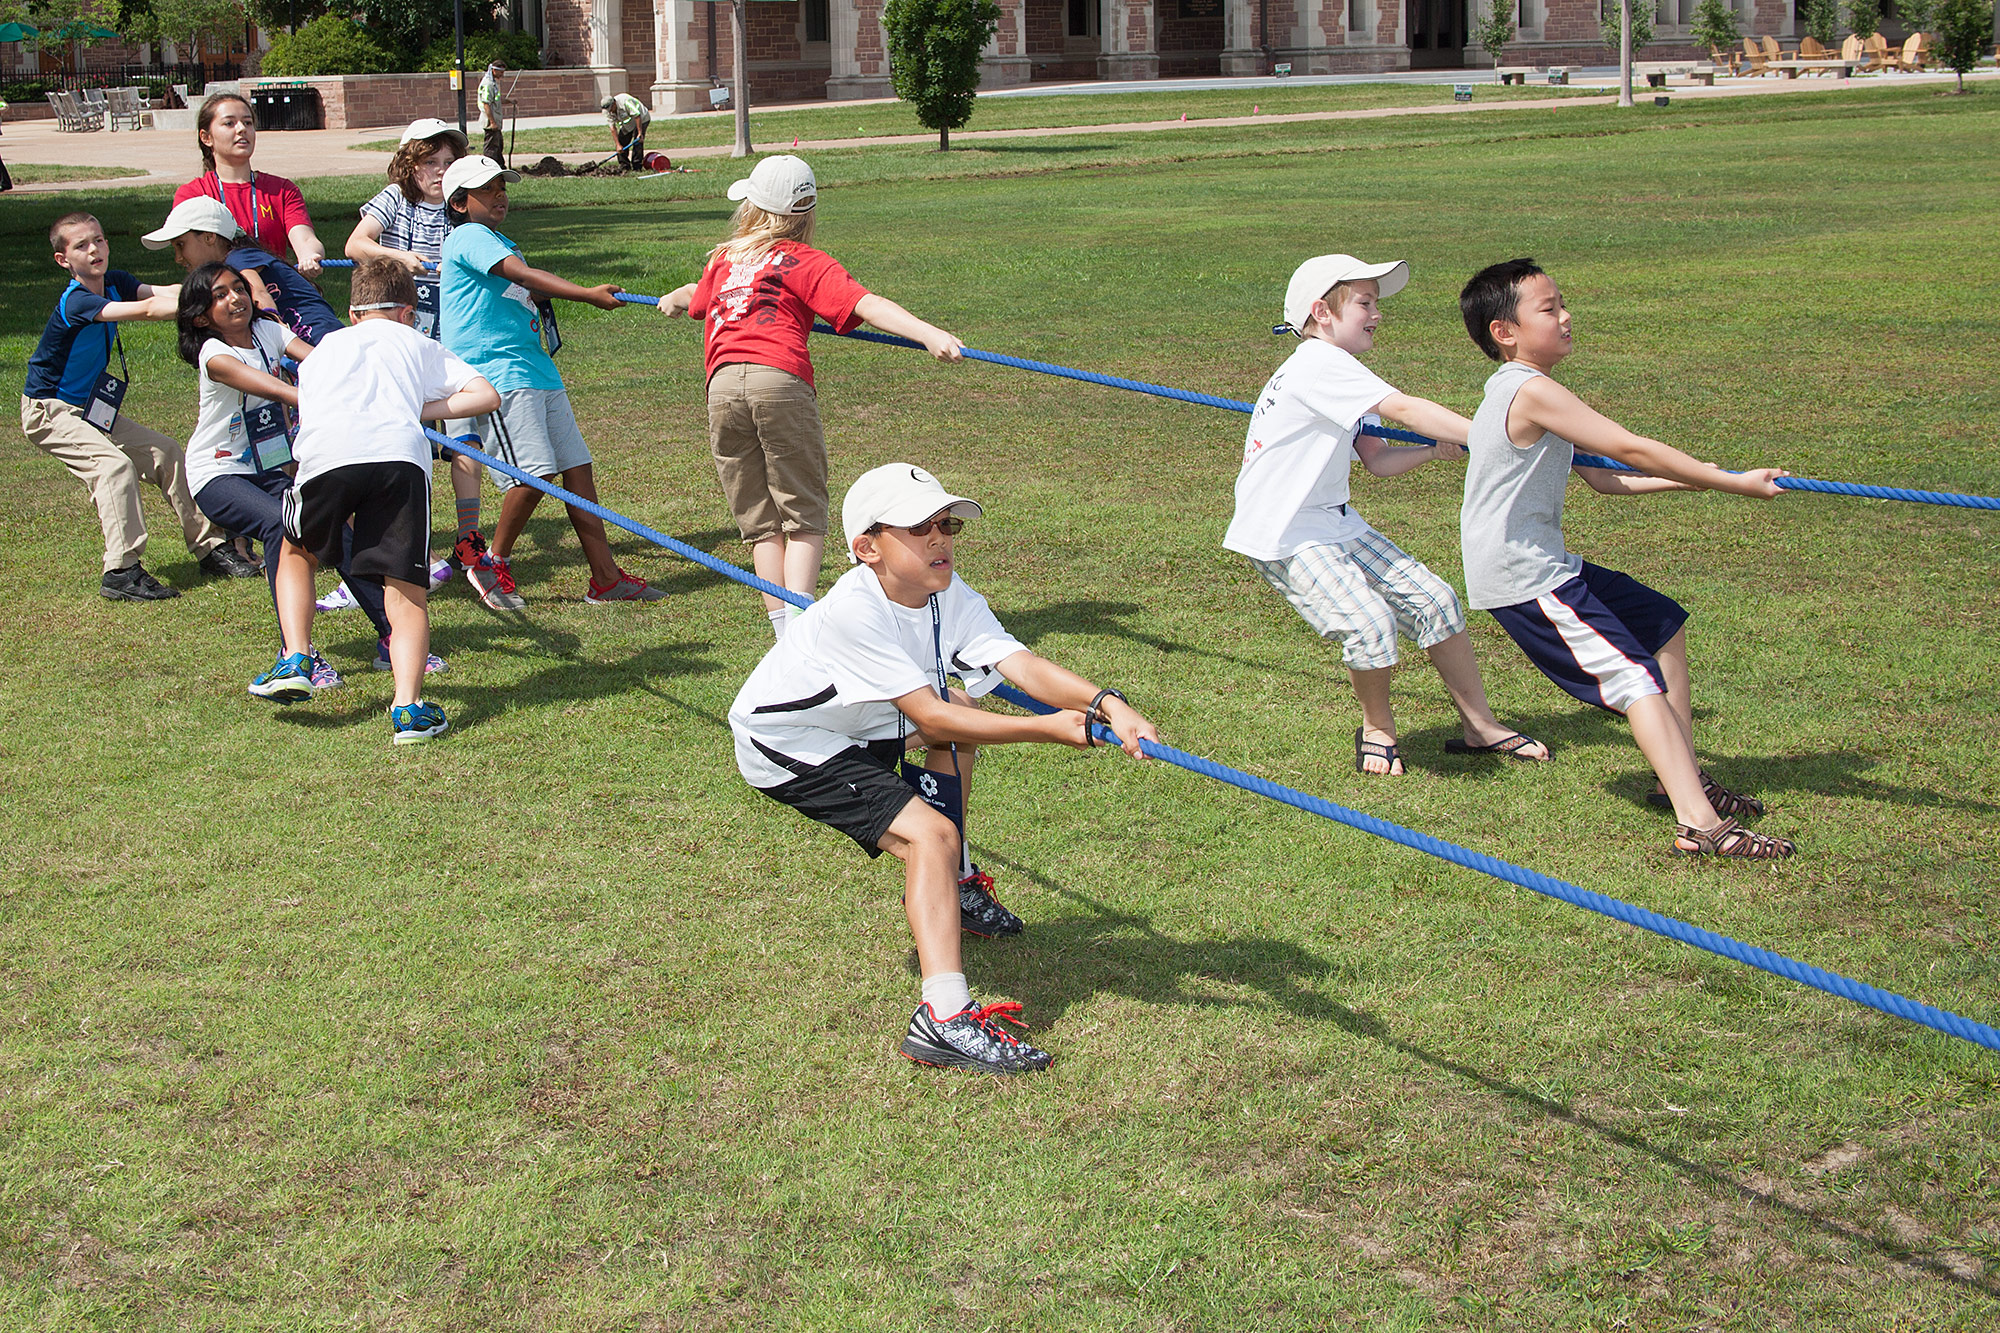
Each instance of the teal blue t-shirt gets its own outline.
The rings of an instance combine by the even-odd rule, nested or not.
[[[557,368],[542,346],[540,318],[531,293],[494,271],[508,256],[521,257],[519,248],[489,226],[468,222],[452,229],[442,249],[440,307],[443,345],[485,377],[500,393],[521,389],[560,390],[564,387]]]

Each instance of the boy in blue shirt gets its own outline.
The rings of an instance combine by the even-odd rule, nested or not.
[[[1731,473],[1627,430],[1594,410],[1552,378],[1554,369],[1571,352],[1571,321],[1555,282],[1528,258],[1492,265],[1475,275],[1461,292],[1461,314],[1475,344],[1502,367],[1490,377],[1467,439],[1470,459],[1461,516],[1463,559],[1469,604],[1489,611],[1546,677],[1580,701],[1623,715],[1659,782],[1651,801],[1673,807],[1677,823],[1674,850],[1685,855],[1770,859],[1792,855],[1792,841],[1746,830],[1737,819],[1765,813],[1762,800],[1724,788],[1700,768],[1693,746],[1684,607],[1627,575],[1589,563],[1566,549],[1561,523],[1565,489],[1572,470],[1598,493],[1614,495],[1709,489],[1768,499],[1780,495],[1778,467]],[[1641,476],[1574,464],[1575,445],[1638,468]]]
[[[176,260],[188,272],[208,263],[225,263],[243,275],[251,290],[252,300],[259,308],[274,311],[292,332],[314,347],[327,334],[344,325],[318,288],[291,266],[252,243],[239,244],[242,228],[222,202],[210,196],[196,195],[175,206],[159,229],[141,237],[147,249],[172,249]]]
[[[521,177],[483,155],[456,160],[446,172],[443,188],[450,213],[464,217],[446,239],[441,266],[441,308],[444,346],[484,376],[502,396],[501,408],[480,423],[488,452],[545,481],[560,477],[562,487],[594,503],[597,499],[591,455],[576,423],[561,377],[542,339],[559,346],[547,297],[584,302],[605,310],[621,309],[613,284],[585,288],[526,264],[519,248],[497,230],[509,211],[506,184]],[[466,571],[488,607],[513,610],[524,605],[512,577],[508,558],[543,492],[495,472],[492,478],[504,497],[486,560]],[[567,509],[591,570],[586,602],[651,601],[666,596],[616,565],[602,520],[573,506]]]
[[[30,359],[22,399],[22,427],[32,445],[57,458],[85,486],[98,513],[105,543],[101,596],[114,600],[157,601],[178,596],[178,590],[155,580],[139,563],[148,537],[140,501],[139,481],[155,484],[182,525],[186,544],[206,574],[255,578],[261,569],[224,546],[224,537],[196,507],[186,485],[183,453],[176,441],[128,419],[118,409],[130,381],[116,327],[123,322],[145,319],[175,320],[179,287],[152,288],[128,272],[109,270],[109,243],[97,218],[83,212],[60,217],[48,233],[56,264],[71,276]],[[119,374],[108,373],[112,352],[118,352]]]

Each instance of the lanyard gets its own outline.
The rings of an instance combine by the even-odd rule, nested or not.
[[[933,625],[934,657],[937,685],[941,698],[949,700],[947,677],[942,657],[941,640],[941,615],[938,594],[934,594],[928,599]]]
[[[259,199],[256,181],[256,172],[252,169],[250,184],[250,207],[251,223],[248,229],[253,243],[262,246],[259,237],[260,220],[259,215]],[[219,173],[212,171],[208,174],[214,180],[217,200],[227,206]]]

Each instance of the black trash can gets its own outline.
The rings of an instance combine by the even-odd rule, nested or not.
[[[260,87],[251,92],[250,99],[259,130],[266,131],[318,130],[324,127],[324,111],[318,91],[307,85],[276,87]]]

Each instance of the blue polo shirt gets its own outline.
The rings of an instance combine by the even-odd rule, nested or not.
[[[520,249],[488,225],[467,222],[452,229],[444,244],[440,268],[443,345],[481,374],[500,392],[528,389],[559,391],[564,387],[555,364],[542,347],[539,314],[532,294],[494,271],[508,256],[521,257]]]
[[[105,295],[97,295],[73,278],[59,298],[29,364],[22,394],[30,399],[58,399],[73,406],[84,407],[110,360],[117,325],[98,321],[98,315],[109,303],[137,301],[140,280],[128,272],[113,269],[105,274]]]
[[[255,272],[271,291],[280,317],[292,331],[315,347],[326,334],[345,326],[321,291],[289,264],[276,258],[259,246],[245,245],[231,250],[227,263],[240,272]]]

